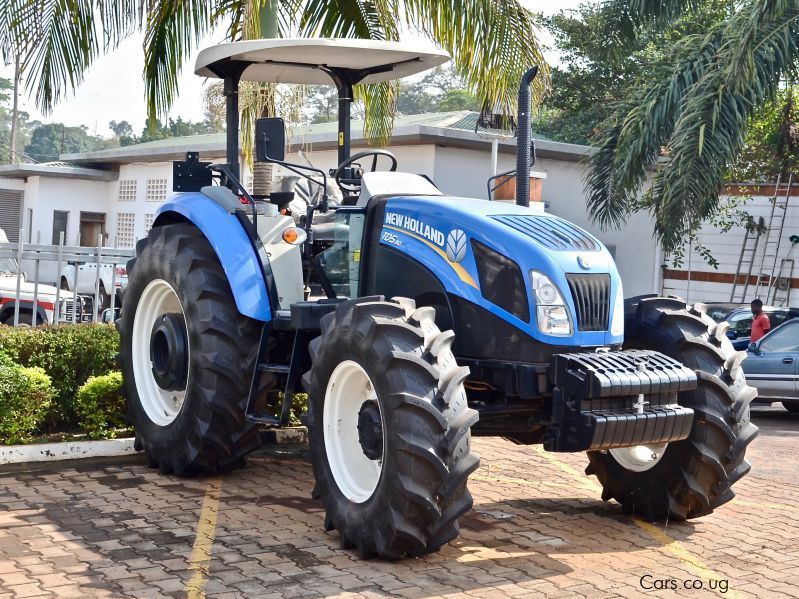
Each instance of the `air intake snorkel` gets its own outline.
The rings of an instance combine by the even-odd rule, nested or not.
[[[535,66],[526,71],[521,79],[518,100],[518,117],[516,183],[516,204],[527,207],[529,203],[530,188],[529,175],[534,158],[534,152],[531,148],[530,138],[531,134],[530,121],[531,106],[530,85],[537,75],[539,68]]]

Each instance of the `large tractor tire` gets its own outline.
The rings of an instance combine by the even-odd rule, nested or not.
[[[479,466],[479,458],[470,451],[470,428],[479,414],[468,407],[463,382],[469,371],[458,366],[451,350],[453,331],[440,332],[434,321],[435,311],[431,308],[416,308],[413,301],[404,298],[389,302],[378,296],[344,302],[321,321],[321,335],[310,343],[312,367],[303,380],[311,401],[306,419],[309,431],[310,452],[316,483],[314,496],[321,499],[326,510],[325,530],[338,530],[343,548],[356,547],[364,559],[375,555],[389,559],[433,553],[459,534],[458,518],[472,507],[472,498],[467,488],[467,477]]]
[[[698,374],[698,385],[695,390],[679,394],[679,404],[695,410],[692,429],[688,438],[675,443],[590,452],[586,474],[595,474],[603,487],[602,500],[616,499],[626,514],[635,514],[649,521],[667,519],[683,520],[708,514],[735,496],[731,486],[751,469],[744,456],[747,446],[757,435],[757,427],[751,423],[749,406],[757,391],[747,385],[740,363],[745,354],[734,350],[725,334],[726,324],[717,325],[700,309],[691,308],[678,298],[646,297],[627,301],[625,313],[625,348],[656,350],[680,361]]]
[[[179,223],[153,228],[146,239],[139,241],[135,258],[128,262],[128,287],[118,326],[121,340],[121,360],[127,398],[128,416],[135,429],[136,448],[145,450],[150,467],[158,467],[162,473],[182,475],[205,474],[227,471],[244,463],[244,456],[259,445],[259,429],[245,418],[245,406],[263,324],[239,314],[226,277],[215,253],[200,231],[190,224]]]

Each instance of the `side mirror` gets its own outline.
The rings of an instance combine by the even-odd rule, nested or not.
[[[759,352],[758,348],[757,343],[753,342],[748,345],[748,352],[755,353],[753,354],[758,354]]]
[[[259,118],[256,122],[256,135],[255,144],[257,161],[264,162],[284,161],[285,157],[285,128],[284,119],[277,117],[272,118]]]

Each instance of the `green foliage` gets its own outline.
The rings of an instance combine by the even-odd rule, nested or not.
[[[400,4],[392,0],[376,0],[352,2],[321,0],[273,2],[234,0],[215,0],[208,2],[151,2],[142,0],[84,1],[43,0],[34,4],[28,0],[6,0],[0,3],[0,53],[5,57],[20,55],[28,92],[35,97],[38,108],[45,113],[81,83],[85,73],[100,54],[114,50],[121,41],[135,33],[143,33],[145,94],[150,121],[167,114],[176,96],[179,77],[185,61],[212,31],[226,31],[228,42],[274,34],[278,37],[341,37],[396,41],[402,28],[418,32],[451,54],[456,71],[463,77],[467,88],[478,96],[480,105],[495,107],[505,114],[514,114],[517,90],[521,74],[532,65],[542,65],[542,72],[533,85],[534,102],[539,103],[548,88],[548,71],[538,42],[537,17],[519,0],[488,1],[484,0],[406,0]],[[383,142],[390,136],[395,108],[396,85],[381,82],[355,90],[366,106],[366,131],[372,140]]]
[[[728,174],[728,180],[735,182],[774,182],[778,174],[799,173],[799,112],[797,108],[797,97],[799,90],[793,86],[779,91],[774,98],[768,100],[751,120],[748,126],[744,145],[736,162]]]
[[[85,324],[30,328],[0,327],[0,351],[15,362],[24,366],[42,368],[52,379],[56,392],[56,402],[49,408],[43,427],[46,432],[64,432],[78,425],[78,418],[75,407],[75,397],[78,389],[92,376],[105,374],[115,369],[116,356],[119,350],[119,337],[113,325],[97,324]]]
[[[79,420],[79,425],[91,439],[97,439],[108,438],[111,431],[125,426],[125,398],[123,392],[123,381],[121,373],[116,371],[104,375],[91,377],[81,386],[76,395],[75,410]]]
[[[89,134],[87,126],[68,126],[58,123],[40,125],[33,129],[29,142],[25,147],[24,153],[39,162],[53,161],[58,159],[60,154],[86,152],[106,148],[109,144],[108,140]]]
[[[465,81],[456,73],[452,67],[439,67],[427,73],[419,80],[400,84],[399,94],[397,98],[397,109],[400,114],[418,114],[459,110],[479,110],[480,106],[478,98],[467,89]]]
[[[10,445],[25,442],[37,430],[51,405],[54,394],[51,380],[41,368],[34,367],[28,368],[20,366],[4,355],[0,353],[0,443]]]
[[[665,35],[684,19],[690,21],[708,14],[717,16],[699,31],[691,31],[678,39],[646,69],[646,74],[628,93],[594,139],[597,150],[591,157],[587,183],[590,213],[603,227],[623,224],[631,212],[644,209],[654,215],[656,234],[667,252],[673,252],[719,208],[719,195],[729,171],[743,151],[748,128],[766,104],[778,96],[782,79],[795,80],[799,53],[799,9],[794,2],[755,0],[736,2],[670,0],[662,3],[635,3],[635,10],[622,0],[614,0],[602,6],[609,11],[608,23],[630,22],[633,40],[648,34]],[[661,6],[662,10],[643,10],[644,4]],[[644,190],[648,175],[654,171],[650,186]]]
[[[651,77],[650,70],[653,66],[668,60],[675,44],[685,36],[702,32],[726,16],[729,0],[709,0],[692,12],[673,22],[670,29],[643,30],[628,38],[619,31],[624,19],[609,20],[609,4],[587,3],[572,11],[563,11],[546,19],[544,23],[553,36],[561,63],[552,67],[552,92],[545,100],[542,111],[534,120],[534,130],[552,140],[572,143],[589,144],[604,122],[613,115],[618,104],[627,98],[631,90]],[[619,39],[616,44],[609,43],[609,39]],[[636,10],[637,2],[627,10]],[[618,51],[621,43],[625,51]]]

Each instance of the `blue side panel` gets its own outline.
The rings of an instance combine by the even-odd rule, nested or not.
[[[246,233],[238,219],[211,199],[199,192],[177,194],[158,209],[154,226],[158,226],[160,217],[166,213],[177,213],[189,220],[201,231],[214,249],[228,279],[238,310],[242,315],[265,322],[271,319],[270,305],[265,282],[258,258]]]

